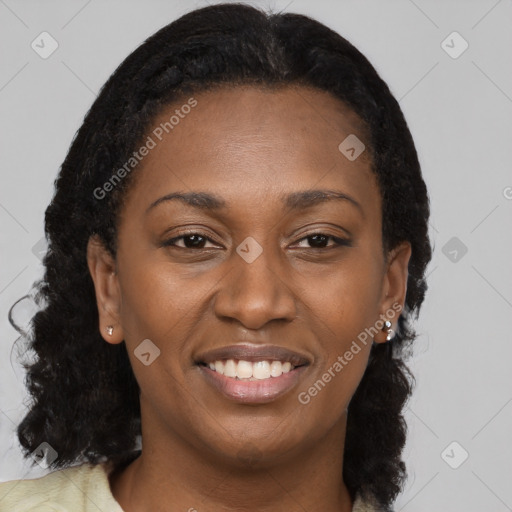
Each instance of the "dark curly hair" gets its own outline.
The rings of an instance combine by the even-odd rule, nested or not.
[[[372,345],[366,371],[349,405],[344,461],[344,480],[351,495],[374,496],[384,508],[393,503],[406,480],[406,467],[400,456],[406,440],[406,424],[402,413],[415,381],[404,362],[417,335],[410,323],[418,315],[427,287],[424,273],[432,252],[428,234],[429,202],[414,143],[399,105],[368,60],[344,38],[322,24],[304,15],[266,13],[245,4],[217,4],[190,12],[158,31],[127,57],[107,81],[78,130],[56,180],[54,196],[45,213],[45,233],[48,243],[44,277],[34,285],[37,301],[44,304],[31,320],[32,333],[26,338],[33,360],[23,363],[27,371],[26,381],[31,404],[17,431],[25,457],[45,441],[59,453],[51,468],[64,468],[78,462],[98,463],[108,460],[121,463],[133,457],[140,432],[139,388],[130,364],[125,344],[112,345],[103,340],[98,330],[98,314],[93,283],[87,267],[86,249],[89,238],[96,233],[115,258],[118,213],[136,170],[118,184],[106,198],[99,200],[92,192],[110,179],[139,145],[157,114],[167,105],[195,92],[248,84],[272,89],[289,85],[311,87],[326,91],[348,106],[363,120],[368,133],[368,148],[382,199],[382,233],[384,254],[406,240],[412,247],[405,304],[398,321],[396,336],[389,343]]]

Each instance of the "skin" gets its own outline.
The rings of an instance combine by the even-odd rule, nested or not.
[[[364,126],[357,116],[336,98],[323,91],[301,87],[267,90],[246,86],[194,94],[198,104],[138,165],[136,180],[128,191],[119,222],[117,254],[115,260],[94,236],[89,240],[87,260],[96,291],[101,333],[107,343],[125,342],[141,392],[142,456],[110,478],[112,494],[126,512],[171,511],[351,511],[353,504],[342,477],[347,408],[367,365],[371,341],[305,406],[298,402],[298,394],[314,385],[365,328],[372,326],[395,304],[404,305],[411,248],[406,241],[385,256],[382,249],[381,199],[368,150],[351,162],[337,148],[350,133],[366,141]],[[228,400],[205,381],[193,360],[198,353],[241,341],[284,346],[308,355],[312,361],[298,387],[271,403],[247,405]],[[309,189],[339,190],[359,202],[360,209],[346,199],[325,201],[293,211],[283,205],[280,196]],[[217,211],[197,208],[177,200],[163,202],[145,213],[155,199],[177,192],[202,191],[219,195],[229,206]],[[148,367],[135,358],[134,351],[143,339],[149,339],[162,351]],[[238,255],[236,247],[249,235],[262,246],[263,253],[250,264]],[[184,234],[184,229],[211,239],[194,246],[189,238],[177,240],[178,247],[161,247],[164,241]],[[165,108],[153,122],[153,128],[169,118],[185,101]],[[333,238],[310,240],[314,233],[351,240],[351,245],[336,247]],[[374,337],[377,344],[386,341],[384,330]],[[112,337],[107,334],[108,325],[115,326]]]

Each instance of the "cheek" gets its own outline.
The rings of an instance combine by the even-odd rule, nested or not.
[[[376,264],[369,261],[360,255],[344,262],[327,274],[313,278],[306,276],[302,276],[300,284],[301,294],[301,300],[307,306],[308,314],[313,323],[317,323],[319,328],[325,329],[323,334],[329,338],[329,334],[333,338],[337,349],[342,350],[344,343],[354,338],[369,325],[373,324],[377,318],[381,286],[380,271]]]
[[[180,331],[187,323],[187,316],[200,302],[206,292],[189,280],[180,277],[179,271],[175,271],[168,263],[146,261],[140,264],[135,261],[125,261],[120,274],[120,283],[122,299],[121,315],[124,329],[126,326],[128,338],[131,334],[147,337],[153,336],[158,339],[163,340],[169,335]]]
[[[346,417],[346,412],[350,402],[362,378],[366,368],[371,344],[354,347],[350,342],[340,342],[331,346],[331,350],[326,361],[315,371],[311,378],[297,391],[297,399],[301,413],[301,418],[307,418],[311,421],[312,437],[316,434],[321,436],[323,432],[332,428]],[[321,418],[321,424],[318,423],[318,418]]]
[[[361,341],[360,336],[366,326],[368,315],[363,303],[358,303],[356,299],[352,294],[352,300],[341,299],[337,304],[326,302],[311,324],[316,324],[319,347],[314,371],[298,392],[297,399],[306,412],[314,417],[318,415],[322,415],[324,428],[328,425],[332,426],[342,417],[365,372],[372,343],[372,339],[367,337]]]
[[[184,345],[190,333],[195,327],[195,320],[192,315],[200,295],[195,286],[190,289],[190,282],[182,277],[166,263],[141,259],[142,263],[132,254],[130,258],[120,259],[119,272],[122,297],[121,319],[125,340],[134,374],[141,390],[141,406],[150,404],[150,409],[188,411],[190,398],[186,393],[183,397],[184,363]],[[141,354],[150,352],[150,356],[145,364]],[[172,422],[177,424],[182,421],[175,418]],[[149,339],[153,345],[143,341]],[[140,347],[145,347],[143,352]],[[171,418],[166,419],[171,422]]]
[[[378,302],[380,290],[380,269],[375,261],[360,257],[342,263],[328,278],[317,279],[312,281],[305,278],[301,284],[306,312],[305,316],[309,319],[309,328],[318,339],[320,349],[315,371],[307,382],[299,391],[298,402],[309,411],[324,415],[327,423],[334,423],[347,407],[365,371],[373,338],[365,335],[365,329],[373,325],[378,317]]]

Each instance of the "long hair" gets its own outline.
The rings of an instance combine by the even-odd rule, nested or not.
[[[382,506],[389,506],[404,486],[407,471],[401,455],[406,439],[406,425],[402,413],[415,381],[403,361],[416,334],[410,323],[418,315],[427,287],[424,273],[432,254],[428,233],[429,202],[414,143],[399,105],[384,82],[366,58],[342,36],[307,16],[287,13],[274,15],[243,4],[218,4],[190,12],[158,31],[127,57],[106,82],[78,130],[56,180],[54,196],[44,215],[48,250],[44,258],[45,276],[35,284],[38,300],[45,304],[32,318],[33,331],[27,343],[34,360],[24,364],[27,371],[26,381],[31,404],[17,432],[26,457],[43,442],[49,443],[59,454],[50,467],[56,470],[79,462],[125,461],[132,456],[140,433],[139,391],[124,344],[110,345],[100,337],[94,286],[86,262],[86,246],[91,235],[97,234],[115,257],[118,214],[125,194],[137,173],[136,168],[104,198],[97,198],[93,191],[107,182],[139,146],[156,115],[167,105],[197,91],[251,84],[267,88],[300,85],[326,91],[351,108],[363,121],[367,129],[373,171],[377,179],[382,200],[382,229],[383,251],[389,251],[402,241],[409,241],[412,247],[405,303],[394,339],[385,344],[373,344],[365,373],[349,404],[344,459],[344,480],[351,495],[374,496]]]

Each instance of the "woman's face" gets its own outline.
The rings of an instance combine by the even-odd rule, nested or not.
[[[367,145],[363,126],[358,117],[327,93],[302,87],[268,91],[248,86],[194,94],[195,107],[183,108],[189,98],[162,111],[148,133],[155,144],[133,172],[138,173],[121,212],[115,262],[92,238],[88,253],[89,266],[95,283],[102,336],[112,344],[124,341],[140,388],[144,447],[176,438],[217,461],[280,460],[303,451],[328,435],[343,436],[347,407],[365,370],[372,341],[385,342],[385,332],[362,340],[365,328],[381,327],[384,313],[404,303],[410,246],[405,243],[385,259],[382,248],[381,199],[367,149],[354,159],[360,147],[353,137],[339,149],[340,144],[351,134]],[[219,373],[248,375],[252,367],[254,378],[242,380]],[[287,373],[286,361],[301,366]],[[234,361],[211,369],[216,361]],[[107,325],[114,325],[113,336],[106,334]],[[352,140],[356,152],[345,146]],[[184,198],[163,198],[180,193]],[[398,315],[391,319],[395,329]]]

